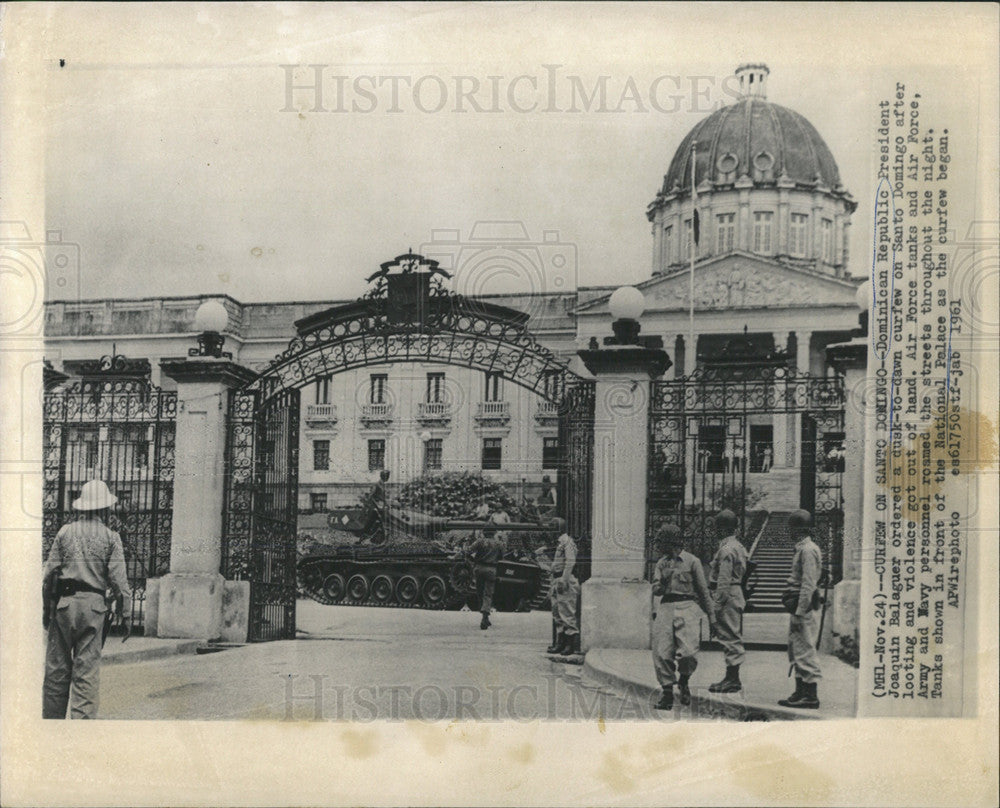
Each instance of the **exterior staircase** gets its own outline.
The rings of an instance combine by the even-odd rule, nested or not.
[[[780,597],[789,576],[794,555],[795,542],[790,533],[788,526],[789,512],[772,512],[764,529],[757,541],[751,554],[751,560],[758,564],[749,584],[755,588],[746,611],[757,613],[783,613],[784,609],[781,603]]]

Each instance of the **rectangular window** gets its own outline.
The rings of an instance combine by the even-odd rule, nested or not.
[[[751,424],[749,428],[750,445],[749,450],[749,471],[757,473],[766,473],[770,471],[773,465],[773,425],[755,425]]]
[[[385,403],[387,376],[386,374],[372,374],[370,377],[370,390],[369,403],[376,404],[381,404]]]
[[[807,252],[807,247],[806,243],[807,237],[808,215],[804,214],[793,213],[790,218],[789,239],[789,254],[796,257],[805,257]]]
[[[681,260],[689,261],[691,257],[691,253],[693,237],[693,227],[691,218],[684,220],[685,241],[684,242],[684,254]],[[698,247],[696,244],[695,249],[695,257],[698,257]]]
[[[374,471],[383,470],[385,466],[385,439],[373,439],[368,441],[368,465],[369,471]]]
[[[439,403],[444,401],[445,379],[445,373],[427,373],[426,403]]]
[[[315,387],[315,404],[330,404],[329,400],[331,377],[327,376],[317,380]]]
[[[663,228],[663,232],[662,253],[666,264],[674,263],[673,236],[673,227],[668,225]]]
[[[493,372],[485,372],[485,393],[484,400],[490,402],[497,402],[503,400],[503,379],[501,374]]]
[[[822,219],[821,224],[821,257],[824,262],[830,264],[834,264],[833,247],[833,222],[828,219]]]
[[[501,469],[502,461],[502,439],[498,438],[487,438],[483,439],[482,456],[482,468],[485,470],[497,470]]]
[[[543,440],[543,447],[542,466],[544,470],[553,470],[558,468],[559,460],[559,445],[558,438],[554,437],[545,437]]]
[[[761,254],[769,254],[772,249],[772,234],[773,212],[765,211],[754,212],[754,252]]]
[[[425,442],[424,463],[424,471],[439,470],[442,468],[443,449],[443,439],[430,439]]]
[[[557,371],[546,371],[543,373],[541,394],[549,401],[558,399],[560,376],[562,375]]]
[[[315,513],[322,513],[327,511],[327,499],[328,495],[325,493],[310,493],[310,504],[311,510]]]
[[[735,213],[727,213],[717,215],[717,253],[722,254],[731,252],[734,247],[735,225]]]
[[[330,440],[313,440],[313,470],[329,470],[330,452]]]

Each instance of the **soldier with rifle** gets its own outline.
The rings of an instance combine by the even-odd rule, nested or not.
[[[84,485],[79,498],[72,503],[73,508],[81,513],[81,518],[62,527],[54,540],[47,559],[43,581],[43,625],[48,632],[43,690],[43,717],[64,719],[69,706],[71,719],[95,718],[98,710],[99,679],[102,646],[108,630],[106,592],[111,590],[127,634],[130,629],[130,617],[125,617],[125,604],[131,597],[120,535],[107,527],[106,520],[117,500],[102,480],[91,480]]]
[[[716,621],[716,637],[724,651],[726,670],[724,679],[709,686],[709,691],[715,693],[735,693],[742,689],[739,671],[746,655],[741,634],[742,626],[742,615],[746,605],[743,590],[743,585],[748,563],[748,552],[736,536],[737,518],[731,510],[722,510],[716,515],[715,524],[720,543],[710,568],[709,587],[713,590]]]
[[[788,642],[788,658],[795,671],[796,685],[794,693],[788,698],[778,701],[781,706],[812,709],[818,709],[817,683],[822,677],[817,651],[819,618],[817,614],[822,598],[820,592],[822,568],[822,552],[811,536],[812,515],[806,510],[796,510],[790,515],[788,524],[796,544],[791,573],[782,596],[783,605],[790,614]]]

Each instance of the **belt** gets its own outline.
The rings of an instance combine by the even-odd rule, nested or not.
[[[693,601],[694,597],[690,595],[668,593],[663,595],[660,602],[663,603],[671,603],[678,602]]]
[[[60,579],[57,584],[57,595],[60,597],[71,596],[81,592],[86,592],[98,594],[104,596],[106,591],[105,589],[100,589],[75,579]]]

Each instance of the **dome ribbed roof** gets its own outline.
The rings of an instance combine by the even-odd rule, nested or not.
[[[696,169],[696,184],[706,181],[727,183],[746,175],[757,185],[770,184],[785,177],[797,185],[810,187],[821,185],[833,190],[842,190],[839,170],[831,152],[815,128],[800,114],[759,97],[745,97],[737,102],[717,110],[695,126],[684,139],[675,154],[665,177],[662,193],[689,193],[691,186],[691,143],[697,140]],[[728,169],[724,177],[719,166]]]

